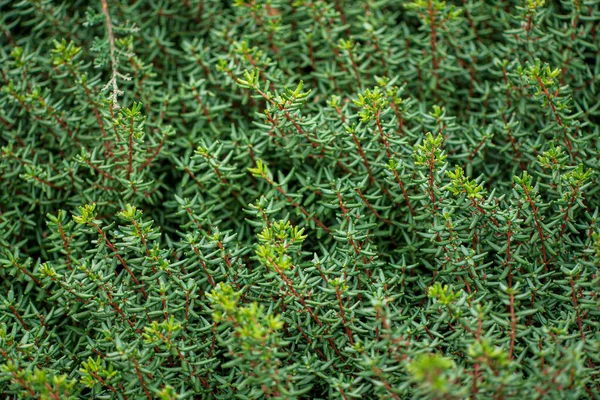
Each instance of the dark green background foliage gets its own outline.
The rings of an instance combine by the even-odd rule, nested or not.
[[[600,0],[522,1],[274,0],[270,1],[144,0],[0,0],[0,392],[12,398],[221,398],[600,398],[600,220],[600,109]]]

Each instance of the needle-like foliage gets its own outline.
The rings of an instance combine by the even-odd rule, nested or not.
[[[600,398],[600,0],[248,0],[0,0],[0,393],[8,398],[181,399],[408,399]]]

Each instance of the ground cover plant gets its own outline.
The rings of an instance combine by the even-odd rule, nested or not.
[[[7,398],[183,399],[328,398],[435,399],[600,398],[600,192],[600,101],[600,0],[414,0],[278,0],[264,1],[178,0],[0,0],[0,392]]]

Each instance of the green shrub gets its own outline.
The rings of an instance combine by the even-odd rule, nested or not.
[[[383,398],[600,398],[600,222],[600,100],[600,1],[596,0],[415,0],[272,0],[268,1],[166,0],[0,0],[0,279],[0,392],[10,398],[69,399]]]

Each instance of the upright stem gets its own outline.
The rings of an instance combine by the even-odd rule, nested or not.
[[[102,10],[105,16],[105,21],[107,33],[109,44],[110,56],[112,75],[109,84],[112,88],[112,94],[111,96],[114,108],[117,109],[119,108],[117,97],[119,91],[117,83],[117,78],[118,74],[117,69],[117,60],[115,56],[115,42],[113,32],[113,28],[108,8],[107,0],[101,0],[102,4]]]

